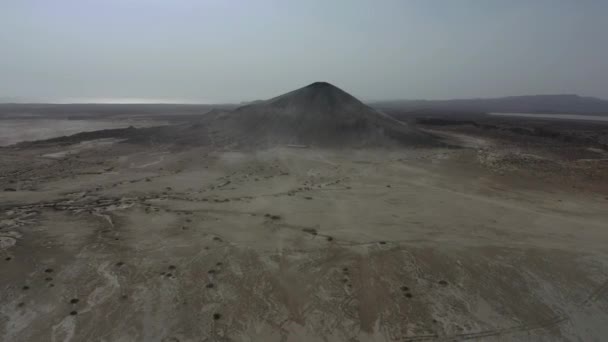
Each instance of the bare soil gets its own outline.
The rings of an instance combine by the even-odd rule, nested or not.
[[[164,144],[135,144],[113,139],[0,148],[0,191],[0,207],[0,341],[213,341],[217,340],[274,341],[444,341],[451,340],[518,341],[601,341],[608,333],[608,197],[603,147],[584,142],[555,144],[555,140],[518,140],[520,135],[477,127],[424,125],[425,129],[459,148],[328,149],[279,147],[250,151]]]

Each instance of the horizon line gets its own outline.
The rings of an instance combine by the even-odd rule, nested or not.
[[[64,105],[241,105],[265,99],[233,101],[219,101],[219,102],[203,100],[176,99],[128,98],[70,98],[63,100],[33,99],[31,100],[21,100],[17,97],[8,97],[6,101],[0,101],[0,105]],[[604,101],[608,100],[600,97],[582,95],[570,93],[563,93],[559,94],[539,94],[517,95],[486,97],[471,97],[451,98],[435,99],[413,98],[366,99],[361,102],[368,103],[404,101],[447,101],[470,100],[477,100],[500,99],[518,97],[553,96],[574,96],[582,98],[598,99]]]

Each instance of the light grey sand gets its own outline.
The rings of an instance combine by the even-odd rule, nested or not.
[[[608,336],[608,262],[607,199],[570,188],[543,187],[541,180],[523,184],[516,179],[498,177],[479,163],[476,150],[406,149],[389,151],[363,150],[274,149],[256,152],[216,151],[199,148],[176,151],[168,147],[145,148],[127,144],[109,143],[58,155],[70,147],[32,149],[1,154],[2,175],[20,179],[13,184],[17,191],[1,193],[0,341],[203,341],[207,340],[290,341],[400,340],[405,341],[485,340],[492,341],[593,341]]]

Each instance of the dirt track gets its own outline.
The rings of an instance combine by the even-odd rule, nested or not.
[[[176,152],[168,146],[146,147],[108,142],[66,153],[70,146],[2,151],[2,186],[17,189],[1,193],[0,339],[8,341],[105,341],[298,340],[394,340],[417,341],[469,340],[600,340],[608,334],[608,294],[607,201],[602,194],[577,189],[545,186],[545,180],[499,175],[480,162],[480,151],[469,149],[344,150],[340,151],[280,148],[253,153],[210,151],[200,147]]]

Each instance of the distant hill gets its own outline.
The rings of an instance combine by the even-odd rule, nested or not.
[[[370,103],[372,107],[380,109],[403,110],[434,110],[464,112],[491,112],[514,113],[540,113],[563,114],[585,114],[608,115],[608,101],[601,99],[590,97],[583,97],[576,95],[534,95],[530,96],[517,96],[496,98],[476,99],[434,100],[407,100],[385,101]]]

